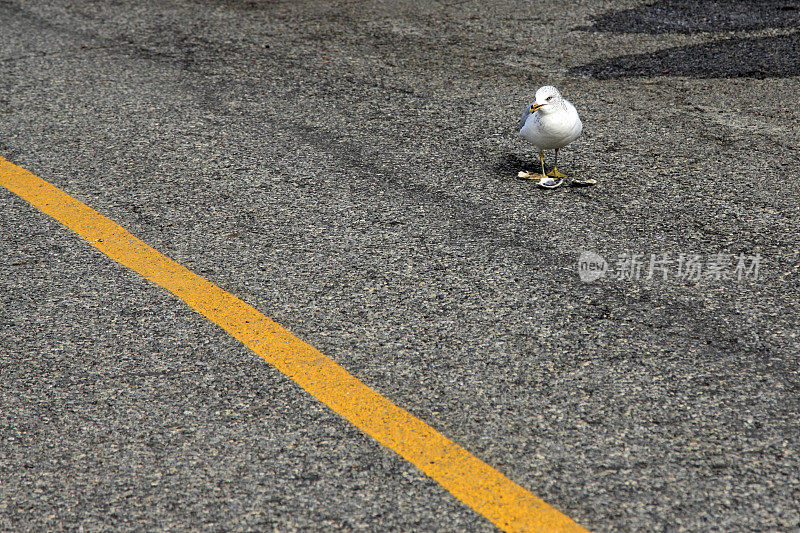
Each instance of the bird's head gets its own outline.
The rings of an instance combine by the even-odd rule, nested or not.
[[[563,99],[558,90],[552,86],[543,86],[537,90],[534,103],[532,103],[529,111],[532,113],[538,110],[542,113],[548,113],[561,107]]]

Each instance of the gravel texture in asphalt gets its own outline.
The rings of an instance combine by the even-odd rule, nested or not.
[[[800,527],[800,363],[800,170],[800,6],[793,0],[746,3],[679,0],[546,2],[84,1],[0,2],[0,155],[49,181],[122,225],[150,245],[258,308],[385,395],[587,528],[598,531],[794,530]],[[422,474],[336,416],[219,329],[158,288],[115,263],[5,189],[0,191],[0,529],[228,529],[419,531],[491,530],[492,525]],[[599,180],[596,187],[541,190],[515,177],[519,170],[535,170],[539,158],[514,130],[538,86],[555,84],[580,112],[585,134],[559,154],[559,170]],[[591,250],[607,260],[612,270],[591,283],[578,278],[578,256]],[[736,272],[738,257],[761,260],[759,272]]]

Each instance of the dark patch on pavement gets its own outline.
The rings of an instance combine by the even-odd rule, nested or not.
[[[796,28],[800,23],[800,7],[795,0],[771,0],[755,2],[744,2],[733,0],[720,0],[705,2],[699,2],[691,0],[662,0],[634,8],[621,10],[612,10],[594,17],[592,25],[575,28],[580,30],[616,33],[647,33],[651,34],[713,32],[752,31],[770,28]]]
[[[595,61],[584,65],[572,68],[570,72],[576,75],[590,75],[599,79],[662,76],[685,76],[701,78],[784,78],[800,75],[800,32],[769,37],[748,37],[724,39],[702,44],[666,48],[655,52],[628,55]]]

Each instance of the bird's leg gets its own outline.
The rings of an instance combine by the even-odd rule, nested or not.
[[[555,149],[555,161],[553,170],[549,173],[546,175],[555,178],[565,178],[568,176],[558,171],[557,166],[558,149]]]
[[[555,178],[550,175],[546,175],[544,169],[544,156],[542,152],[540,152],[540,162],[542,171],[542,175],[539,178],[538,186],[542,188],[549,189],[553,189],[558,187],[562,185],[563,181],[559,178]]]
[[[546,175],[545,173],[544,164],[544,153],[540,150],[539,155],[542,173],[540,177],[540,179],[544,179]]]
[[[546,176],[544,172],[544,167],[543,163],[544,155],[540,150],[539,154],[540,162],[542,170],[542,174],[534,174],[530,172],[525,171],[521,171],[518,173],[518,177],[523,179],[540,180],[545,178]]]

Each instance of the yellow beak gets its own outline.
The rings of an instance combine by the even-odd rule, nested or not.
[[[533,113],[544,105],[545,104],[532,104],[530,108],[530,113]]]

